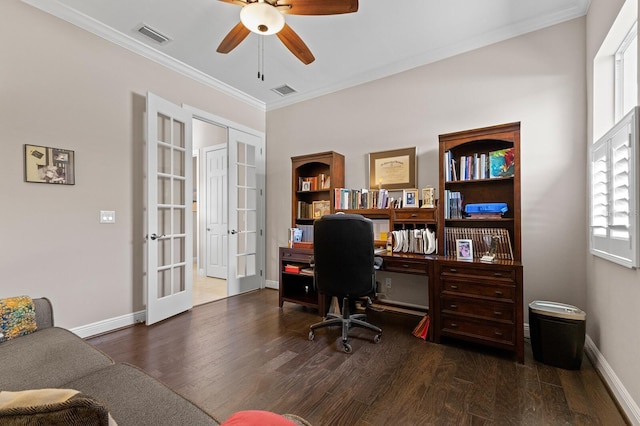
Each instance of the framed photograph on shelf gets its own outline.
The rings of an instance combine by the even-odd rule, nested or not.
[[[301,191],[310,191],[311,189],[311,182],[309,181],[303,181],[301,184]]]
[[[325,215],[330,213],[330,201],[328,200],[325,200],[321,201],[312,201],[313,218],[316,219],[320,218]]]
[[[417,177],[416,147],[373,153],[369,153],[369,185],[370,189],[400,189],[416,187]]]
[[[75,172],[74,151],[63,149],[32,145],[25,144],[24,158],[25,178],[25,182],[44,183],[70,185],[75,185]]]
[[[456,256],[457,260],[469,260],[467,261],[473,260],[473,245],[471,239],[456,239]]]
[[[409,208],[414,207],[412,208],[418,207],[418,190],[416,189],[409,189],[407,190],[403,190],[403,194],[402,205],[403,208]]]
[[[427,187],[422,189],[422,208],[435,208],[435,188],[431,187]]]

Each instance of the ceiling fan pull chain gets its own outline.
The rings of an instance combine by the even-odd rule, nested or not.
[[[264,81],[264,41],[263,36],[259,36],[258,41],[258,70],[257,75],[258,79]]]
[[[264,36],[260,36],[261,42],[260,40],[261,50],[261,55],[260,62],[261,60],[262,77],[262,81],[264,81],[264,56],[265,58],[264,51]]]

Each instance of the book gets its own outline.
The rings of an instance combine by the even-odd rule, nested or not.
[[[314,276],[314,268],[309,267],[305,267],[305,268],[300,269],[299,273],[302,275]]]
[[[515,167],[515,154],[514,147],[500,150],[489,152],[490,172],[490,178],[511,177],[514,175]]]
[[[303,266],[298,264],[286,264],[285,267],[285,272],[298,274],[300,273]]]

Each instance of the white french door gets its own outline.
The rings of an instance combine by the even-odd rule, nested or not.
[[[229,235],[228,292],[230,296],[261,288],[264,280],[263,276],[264,250],[264,205],[265,160],[263,139],[255,135],[229,128],[228,152],[229,156]]]
[[[228,212],[227,205],[228,193],[227,144],[203,148],[205,159],[205,193],[206,207],[205,211],[206,221],[206,276],[227,279],[228,239]]]
[[[153,94],[148,92],[147,97],[146,212],[147,228],[147,288],[146,325],[152,324],[192,308],[192,261],[193,257],[191,199],[193,185],[192,180],[192,113]]]

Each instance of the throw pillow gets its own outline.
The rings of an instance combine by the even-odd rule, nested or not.
[[[112,426],[116,424],[111,418],[106,407],[96,400],[73,389],[38,389],[15,392],[0,391],[0,425],[24,425],[43,426],[55,424],[73,426]]]
[[[34,304],[31,298],[27,296],[19,296],[10,298],[0,299],[0,342],[11,339],[31,333],[37,330],[37,326],[35,316],[35,309]]]
[[[268,411],[254,410],[246,410],[237,412],[231,415],[221,426],[296,426],[296,423],[280,415]]]

